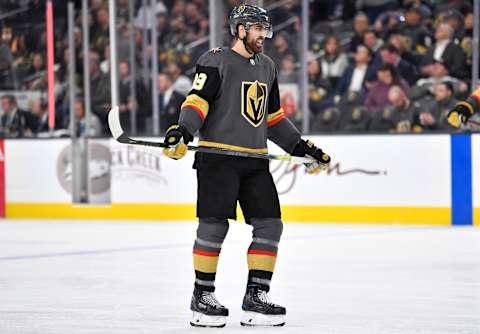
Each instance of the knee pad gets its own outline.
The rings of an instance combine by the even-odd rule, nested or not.
[[[249,221],[253,227],[253,236],[257,238],[263,238],[268,240],[279,241],[282,234],[283,228],[283,224],[280,218],[253,218]]]
[[[226,219],[210,218],[199,218],[199,225],[197,229],[197,238],[207,241],[221,244],[225,238],[227,234],[229,228],[229,224]]]

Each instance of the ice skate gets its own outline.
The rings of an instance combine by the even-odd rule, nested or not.
[[[215,296],[213,292],[205,291],[194,289],[190,307],[193,312],[192,320],[190,322],[191,326],[202,327],[224,327],[226,324],[226,318],[228,315],[228,309],[219,303]]]
[[[282,326],[285,324],[286,310],[284,307],[275,304],[270,301],[266,291],[257,286],[249,286],[245,295],[242,306],[244,313],[241,320],[241,326]]]

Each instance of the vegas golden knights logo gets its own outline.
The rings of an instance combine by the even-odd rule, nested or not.
[[[252,82],[248,82],[244,81],[242,84],[242,99],[241,112],[242,114],[252,126],[257,127],[261,124],[263,119],[266,112],[267,102],[267,84],[258,82],[259,81]]]

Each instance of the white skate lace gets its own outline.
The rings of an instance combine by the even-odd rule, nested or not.
[[[269,298],[266,291],[264,290],[259,290],[257,295],[260,300],[261,301],[266,304],[270,306],[275,306],[275,305]]]
[[[202,299],[202,301],[211,306],[215,308],[219,308],[223,306],[218,302],[218,301],[215,296],[214,293],[210,292],[203,292]]]

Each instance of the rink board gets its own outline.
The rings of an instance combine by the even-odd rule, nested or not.
[[[473,170],[472,177],[473,183],[472,187],[473,193],[473,224],[480,227],[480,134],[472,135],[472,172]]]
[[[311,222],[382,223],[451,225],[452,187],[450,145],[450,135],[367,135],[362,136],[334,136],[312,137],[314,141],[333,157],[332,167],[325,173],[314,176],[305,174],[302,167],[273,161],[270,167],[280,195],[284,220]],[[70,173],[67,153],[70,140],[7,140],[5,144],[6,166],[6,215],[10,218],[81,218],[171,220],[192,220],[195,216],[196,182],[195,172],[192,168],[193,154],[180,161],[174,161],[164,157],[156,150],[118,144],[112,140],[107,145],[101,144],[95,148],[94,161],[90,166],[93,175],[92,186],[96,196],[102,196],[104,191],[109,191],[112,204],[103,206],[74,206],[69,188]],[[478,187],[474,187],[475,218],[478,223]],[[472,147],[479,147],[479,139],[477,135],[473,140]],[[270,152],[278,152],[278,148],[271,146]],[[106,165],[110,166],[108,175],[104,174]],[[476,155],[473,164],[480,165]],[[478,173],[474,173],[474,178],[478,179]]]

